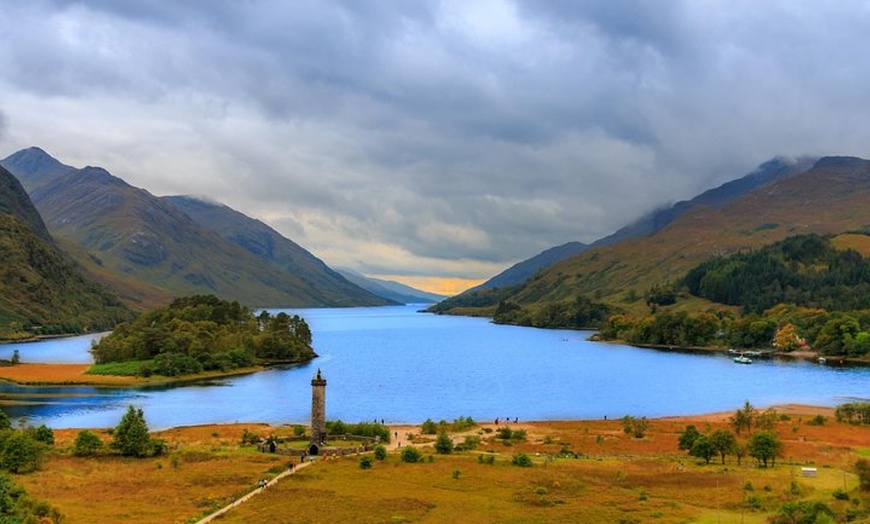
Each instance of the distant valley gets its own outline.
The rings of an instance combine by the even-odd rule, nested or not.
[[[50,250],[68,258],[85,281],[97,282],[106,295],[134,310],[143,311],[168,303],[173,297],[197,294],[212,294],[254,307],[329,307],[380,306],[398,303],[404,298],[430,302],[443,298],[408,288],[402,293],[387,285],[362,287],[329,267],[323,261],[267,225],[219,203],[181,196],[157,197],[143,189],[132,186],[102,168],[89,166],[81,169],[66,165],[34,146],[15,153],[0,161],[7,176],[0,213],[29,225],[27,235],[38,237]],[[17,327],[50,321],[51,314],[29,318],[10,312],[4,316]],[[1,300],[13,303],[30,303],[7,285]],[[8,230],[4,238],[10,243]]]

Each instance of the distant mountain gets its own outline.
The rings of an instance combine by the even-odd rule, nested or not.
[[[209,228],[204,227],[174,205],[129,184],[96,166],[64,171],[42,150],[31,148],[26,155],[13,155],[5,160],[22,170],[15,175],[29,181],[27,185],[35,188],[30,195],[51,232],[80,263],[129,300],[153,301],[157,297],[198,294],[215,294],[226,300],[237,300],[249,306],[276,307],[305,307],[369,305],[386,302],[369,294],[367,301],[336,290],[317,289],[318,278],[304,273],[292,274],[230,242]],[[40,170],[39,166],[45,167],[49,174]]]
[[[23,187],[13,175],[0,166],[0,338],[19,337],[28,335],[77,333],[106,329],[132,317],[132,312],[104,288],[84,277],[79,268],[54,245],[42,221]]]
[[[571,242],[547,250],[508,269],[469,291],[521,284],[539,270],[552,265],[560,261],[577,255],[589,248],[613,244],[625,239],[650,235],[666,226],[696,205],[704,205],[719,208],[739,197],[762,186],[806,171],[811,168],[817,159],[809,157],[794,159],[777,157],[761,165],[754,171],[740,178],[710,189],[688,201],[681,201],[667,207],[655,210],[619,230],[588,245],[577,242]]]
[[[524,282],[538,271],[565,259],[579,254],[588,249],[588,245],[578,242],[569,242],[558,246],[550,248],[533,257],[514,265],[483,283],[467,291],[473,291],[513,286]]]
[[[427,292],[393,281],[368,277],[352,270],[345,268],[338,268],[337,271],[350,281],[374,294],[398,303],[408,304],[417,303],[433,303],[438,302],[447,298],[447,296]]]
[[[688,201],[681,201],[669,207],[653,211],[627,226],[621,228],[614,233],[593,242],[589,247],[595,247],[614,244],[625,239],[647,236],[663,228],[696,206],[703,205],[719,209],[740,197],[765,185],[803,173],[811,169],[818,159],[810,157],[803,157],[796,159],[777,157],[760,165],[756,170],[738,179],[727,182],[715,188],[706,191]]]
[[[63,164],[38,147],[30,147],[19,151],[1,160],[0,164],[17,177],[25,189],[29,193],[41,185],[75,169],[70,166]]]
[[[728,255],[742,250],[758,248],[790,236],[806,233],[837,234],[853,231],[870,231],[870,161],[852,157],[825,157],[817,161],[806,171],[777,179],[716,207],[700,204],[692,207],[665,227],[648,236],[629,238],[613,244],[592,248],[578,256],[563,261],[537,274],[533,278],[500,298],[522,306],[542,310],[549,304],[558,303],[584,296],[631,311],[646,311],[644,296],[654,286],[666,286],[680,280],[691,269],[714,255]]]
[[[464,294],[451,298],[449,304],[432,310],[440,312],[460,311],[464,314],[491,314],[499,301],[509,301],[529,307],[542,308],[547,304],[584,296],[628,310],[645,307],[643,298],[652,287],[666,285],[682,278],[688,270],[713,255],[726,255],[744,249],[759,247],[799,233],[840,233],[852,230],[868,230],[870,224],[870,161],[851,157],[826,157],[813,162],[807,169],[808,159],[795,162],[774,161],[741,179],[707,192],[690,201],[691,205],[680,204],[672,216],[656,215],[662,220],[657,224],[625,230],[622,239],[610,238],[605,242],[596,242],[581,254],[561,261],[541,271],[528,281],[499,293],[478,293],[461,300]],[[643,236],[639,231],[652,231]]]
[[[249,217],[224,205],[186,196],[169,196],[160,198],[180,209],[202,226],[212,230],[231,242],[243,248],[250,254],[263,260],[292,275],[298,275],[310,285],[312,296],[316,296],[318,301],[324,304],[335,304],[337,300],[344,300],[346,305],[362,305],[373,306],[390,304],[392,300],[356,284],[330,268],[318,258],[291,240],[286,238],[269,226],[258,220]]]

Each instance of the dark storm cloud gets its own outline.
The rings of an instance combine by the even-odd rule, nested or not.
[[[0,5],[8,45],[0,46],[1,83],[11,126],[0,139],[7,146],[43,145],[70,162],[103,163],[124,177],[155,192],[206,194],[282,227],[288,235],[339,266],[353,260],[384,272],[484,277],[557,243],[600,238],[662,203],[685,198],[747,172],[774,155],[853,154],[866,157],[868,76],[861,65],[870,48],[866,35],[870,12],[863,2],[838,1],[836,7],[811,1],[652,2],[491,0],[478,2],[394,1],[86,1],[40,0]]]

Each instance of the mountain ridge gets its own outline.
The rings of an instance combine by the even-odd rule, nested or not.
[[[436,303],[449,297],[446,296],[428,292],[393,281],[369,277],[347,268],[338,268],[337,271],[350,281],[363,288],[377,295],[403,304],[422,303]]]
[[[212,294],[258,307],[297,307],[381,305],[387,302],[345,282],[344,287],[355,291],[356,295],[349,295],[340,289],[318,289],[315,283],[320,277],[291,273],[231,242],[209,227],[205,227],[167,200],[163,200],[144,189],[135,187],[99,167],[66,170],[41,149],[31,148],[24,154],[13,154],[2,161],[20,169],[19,176],[31,182],[33,202],[44,219],[49,231],[65,246],[80,246],[69,250],[81,264],[125,298],[136,297],[149,306],[160,300],[180,295]],[[51,174],[40,172],[38,166],[47,166]]]
[[[540,307],[584,295],[620,308],[641,311],[646,307],[642,299],[654,287],[676,282],[690,269],[711,255],[721,255],[764,245],[791,235],[807,232],[834,233],[870,228],[870,209],[865,210],[870,192],[870,162],[854,157],[824,157],[813,161],[809,169],[804,169],[808,160],[741,195],[717,200],[705,192],[707,201],[688,207],[677,217],[656,231],[646,236],[633,236],[611,243],[595,244],[579,255],[566,259],[538,272],[526,282],[497,293],[469,295],[465,302],[454,296],[443,307],[435,306],[432,311],[491,315],[499,301],[509,301],[528,306]]]

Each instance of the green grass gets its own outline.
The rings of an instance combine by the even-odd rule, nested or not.
[[[140,374],[140,371],[143,366],[153,364],[153,360],[143,360],[141,361],[131,361],[101,364],[96,364],[87,370],[86,374],[95,375],[137,376]]]

